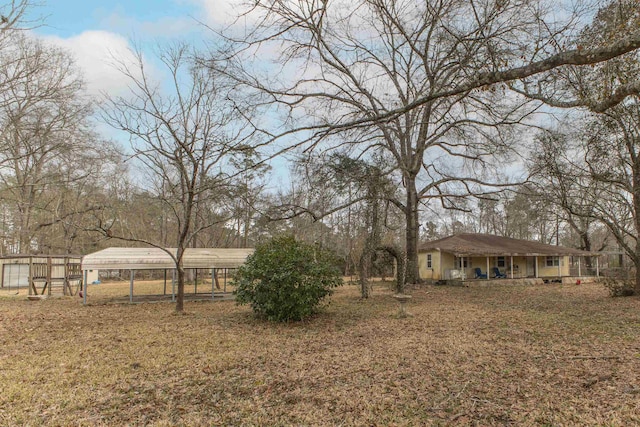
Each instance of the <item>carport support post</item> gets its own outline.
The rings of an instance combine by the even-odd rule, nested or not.
[[[578,256],[578,276],[581,277],[581,256]]]
[[[164,282],[163,295],[166,295],[167,279],[167,271],[168,270],[164,269]]]
[[[83,304],[86,305],[87,301],[88,275],[88,270],[84,270],[84,279],[82,288],[83,290]]]
[[[52,271],[52,258],[48,256],[47,261],[47,269],[46,278],[48,285],[48,295],[51,296],[52,286],[52,276],[53,278]]]
[[[33,276],[33,257],[29,257],[29,280],[28,287],[29,285],[28,291],[28,295],[32,295],[32,287],[34,287]]]
[[[132,303],[133,301],[133,287],[135,270],[131,269],[133,270],[130,270],[130,278],[129,297],[129,302]]]
[[[175,302],[175,287],[176,275],[176,271],[174,268],[172,271],[172,302]]]
[[[490,275],[489,274],[489,258],[487,255],[486,260],[486,266],[487,278],[485,279],[489,280]]]
[[[214,295],[216,282],[216,278],[214,269],[212,267],[211,272],[211,299],[214,299]]]
[[[596,277],[599,277],[599,259],[600,258],[596,257]]]
[[[537,279],[539,275],[538,268],[538,256],[534,256],[534,262],[535,276]]]

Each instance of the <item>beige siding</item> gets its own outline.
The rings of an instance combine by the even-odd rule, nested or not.
[[[440,260],[440,252],[436,250],[427,252],[419,253],[418,257],[420,278],[427,280],[441,280],[441,274],[439,270]],[[427,263],[428,255],[431,255],[431,268],[429,268]]]
[[[515,256],[513,259],[513,278],[523,278],[527,277],[527,261],[526,257],[519,256]],[[511,274],[511,267],[509,263],[509,277]]]
[[[541,256],[543,257],[538,257],[538,266],[539,270],[538,277],[550,277],[569,276],[569,256],[560,257],[560,267],[556,266],[546,266],[546,256]]]
[[[456,268],[455,267],[455,257],[453,254],[444,252],[446,253],[442,253],[442,265],[441,263],[442,271],[441,269],[443,275],[445,270]]]

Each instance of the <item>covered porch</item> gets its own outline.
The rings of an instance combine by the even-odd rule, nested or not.
[[[500,255],[456,254],[454,258],[454,266],[443,270],[445,280],[493,280],[516,279],[528,279],[559,280],[566,277],[578,278],[589,277],[599,277],[600,273],[599,258],[593,254],[585,255],[542,255],[538,254],[520,255]]]

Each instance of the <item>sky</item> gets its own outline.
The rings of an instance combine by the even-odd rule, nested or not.
[[[152,0],[111,1],[97,0],[33,0],[42,4],[30,10],[28,20],[41,23],[31,30],[39,37],[49,42],[62,47],[73,54],[79,68],[83,71],[87,91],[90,95],[99,97],[103,94],[128,96],[129,79],[115,68],[114,59],[133,63],[134,59],[131,51],[134,47],[141,47],[145,60],[145,66],[153,77],[161,77],[153,71],[161,69],[155,60],[152,50],[162,45],[176,41],[186,41],[198,47],[213,39],[214,35],[206,26],[219,29],[232,22],[235,13],[240,9],[239,0]],[[271,160],[273,185],[279,188],[288,178],[288,167],[283,159]],[[128,137],[124,133],[116,132],[103,123],[96,122],[97,129],[108,138],[118,141],[126,150]]]
[[[89,93],[97,94],[103,91],[111,93],[123,90],[126,80],[110,63],[112,56],[125,59],[130,56],[129,50],[134,44],[149,48],[175,39],[188,41],[197,44],[212,36],[210,31],[204,27],[201,22],[215,27],[229,21],[232,10],[237,9],[232,0],[152,0],[118,1],[114,2],[94,0],[48,0],[40,6],[31,9],[31,19],[43,18],[43,24],[32,30],[38,35],[71,51],[75,56],[79,67],[85,71]]]
[[[148,52],[149,63],[147,68],[153,73],[151,48],[176,40],[183,40],[197,45],[213,38],[213,34],[203,23],[218,29],[231,22],[233,14],[241,9],[238,3],[243,0],[141,0],[119,1],[89,0],[34,0],[34,2],[42,1],[42,5],[31,10],[32,20],[42,16],[43,24],[32,30],[39,36],[70,51],[75,57],[78,65],[84,72],[88,92],[94,96],[105,92],[111,95],[126,94],[128,81],[113,65],[113,57],[126,61],[133,59],[130,49],[135,45],[141,46],[144,52]],[[287,178],[286,168],[282,162],[271,165],[278,168],[282,177]],[[108,131],[106,127],[100,130]]]

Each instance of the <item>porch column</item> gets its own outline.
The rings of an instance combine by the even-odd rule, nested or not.
[[[465,257],[463,256],[461,258],[461,262],[462,278],[463,282],[466,278],[465,263]]]
[[[130,278],[129,297],[129,302],[132,303],[133,301],[133,287],[135,270],[130,270]]]
[[[440,280],[445,279],[444,274],[443,276],[442,260],[442,251],[439,250],[439,275],[438,280]]]
[[[535,276],[537,279],[539,275],[538,266],[538,257],[536,256],[534,256],[534,262]]]
[[[564,257],[558,256],[558,273],[559,277],[562,277],[562,268],[561,270],[562,265],[562,261]]]
[[[599,257],[596,257],[596,277],[599,277]]]
[[[167,283],[167,271],[168,270],[164,269],[164,280],[163,295],[166,295]]]
[[[511,276],[512,280],[514,278],[513,267],[513,257],[511,254],[510,259],[510,264]]]
[[[581,256],[578,256],[578,276],[581,277]]]
[[[486,263],[487,269],[486,268],[487,275],[487,279],[488,281],[490,276],[489,271],[489,258],[487,255],[486,259]]]

